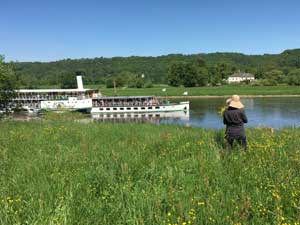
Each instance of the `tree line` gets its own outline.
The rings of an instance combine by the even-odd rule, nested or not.
[[[20,87],[27,88],[37,88],[43,86],[58,86],[67,88],[76,85],[75,75],[79,74],[83,75],[85,84],[105,85],[112,88],[115,82],[117,86],[138,87],[150,87],[154,84],[162,83],[174,86],[182,85],[191,87],[195,86],[216,85],[222,84],[231,74],[240,71],[247,72],[252,74],[259,79],[258,85],[274,85],[282,83],[293,85],[300,85],[300,49],[295,49],[285,51],[280,54],[248,55],[237,53],[222,53],[200,54],[185,55],[179,54],[173,54],[155,57],[139,57],[135,56],[127,57],[100,58],[88,59],[68,59],[51,62],[10,62],[5,64],[13,70]]]

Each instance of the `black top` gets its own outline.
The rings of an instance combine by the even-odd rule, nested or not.
[[[248,120],[246,116],[245,112],[243,109],[239,109],[231,107],[229,107],[224,111],[223,118],[223,123],[228,126],[231,127],[236,127],[243,126],[243,124],[248,122]]]

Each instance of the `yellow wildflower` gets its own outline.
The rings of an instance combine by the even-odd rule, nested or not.
[[[205,203],[201,201],[200,200],[197,204],[199,205],[197,206],[201,206],[206,204]]]

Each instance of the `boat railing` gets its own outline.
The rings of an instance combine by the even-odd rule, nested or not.
[[[46,95],[43,95],[39,96],[18,96],[14,98],[13,99],[13,100],[18,101],[44,101],[63,100],[67,100],[71,97],[76,98],[79,100],[87,99],[91,97],[89,96],[67,96],[69,95],[63,96],[56,96]]]
[[[121,103],[116,103],[108,102],[110,103],[104,102],[100,102],[94,101],[93,104],[94,107],[127,107],[150,106],[159,106],[172,105],[172,103],[168,102],[143,102],[127,103],[129,102]]]

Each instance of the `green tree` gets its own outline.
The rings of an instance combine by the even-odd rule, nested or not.
[[[215,86],[221,84],[223,79],[227,79],[228,75],[231,74],[233,69],[228,66],[224,63],[221,63],[208,67],[208,83],[209,83],[213,86]]]
[[[144,79],[143,79],[139,77],[137,77],[135,83],[136,88],[140,88],[144,87]]]
[[[145,85],[145,88],[152,88],[153,86],[153,84],[151,80],[149,80],[145,83],[144,87]]]
[[[285,51],[281,54],[280,63],[281,66],[286,66],[291,67],[300,68],[300,49],[295,49],[291,50],[287,50]]]
[[[197,58],[195,62],[195,65],[198,67],[206,67],[206,62],[201,58]]]
[[[61,78],[61,88],[66,89],[70,89],[77,88],[77,86],[76,75],[71,73],[64,73]]]
[[[178,62],[171,64],[171,65],[168,72],[168,83],[172,86],[176,86],[183,85],[186,87],[204,86],[207,84],[208,78],[208,69],[202,64],[197,61],[196,63],[194,62]]]
[[[229,65],[225,63],[218,63],[216,66],[216,70],[218,74],[218,76],[222,79],[227,79],[229,75],[230,75],[232,71],[230,67],[231,66],[227,66]]]
[[[197,86],[199,77],[198,78],[197,66],[196,68],[195,64],[190,63],[187,63],[183,64],[182,84],[186,87],[193,87]]]
[[[200,67],[199,69],[198,67],[197,74],[197,82],[198,86],[206,86],[208,82],[208,69],[204,67]]]
[[[285,77],[284,73],[282,73],[284,72],[278,69],[274,69],[265,73],[265,78],[269,80],[273,80],[277,82],[278,83],[282,83],[284,81]]]
[[[141,75],[134,75],[136,76],[131,76],[128,81],[128,87],[133,88],[141,88],[145,86],[145,80],[142,76],[141,78]]]
[[[120,83],[120,86],[128,86],[128,84],[130,80],[135,78],[137,75],[134,73],[127,71],[123,71],[119,73],[118,72],[117,78],[117,82]]]
[[[115,79],[116,79],[116,86],[119,87],[123,87],[125,86],[134,88],[135,86],[136,88],[136,84],[138,76],[138,75],[132,72],[127,71],[123,71],[119,73],[118,74]]]
[[[9,100],[15,96],[15,90],[17,87],[17,82],[15,74],[10,65],[4,63],[4,57],[0,55],[0,108],[5,109],[7,109],[8,103],[9,105]]]
[[[106,87],[109,88],[114,88],[114,79],[112,78],[108,78],[106,81]]]
[[[278,85],[278,82],[276,80],[272,79],[263,79],[259,81],[261,82],[260,83],[264,86],[274,86]]]
[[[262,79],[264,76],[264,68],[260,66],[261,67],[256,68],[256,72],[252,74],[255,74],[255,78],[258,79]]]
[[[290,71],[288,75],[288,84],[291,85],[300,85],[300,69],[295,69],[291,71]]]
[[[115,79],[116,85],[118,87],[124,87],[126,83],[126,81],[125,77],[119,76],[118,75]]]
[[[176,87],[181,85],[182,83],[182,79],[184,72],[184,68],[185,64],[182,62],[173,62],[169,67],[167,77],[168,83],[170,86],[174,86]]]

